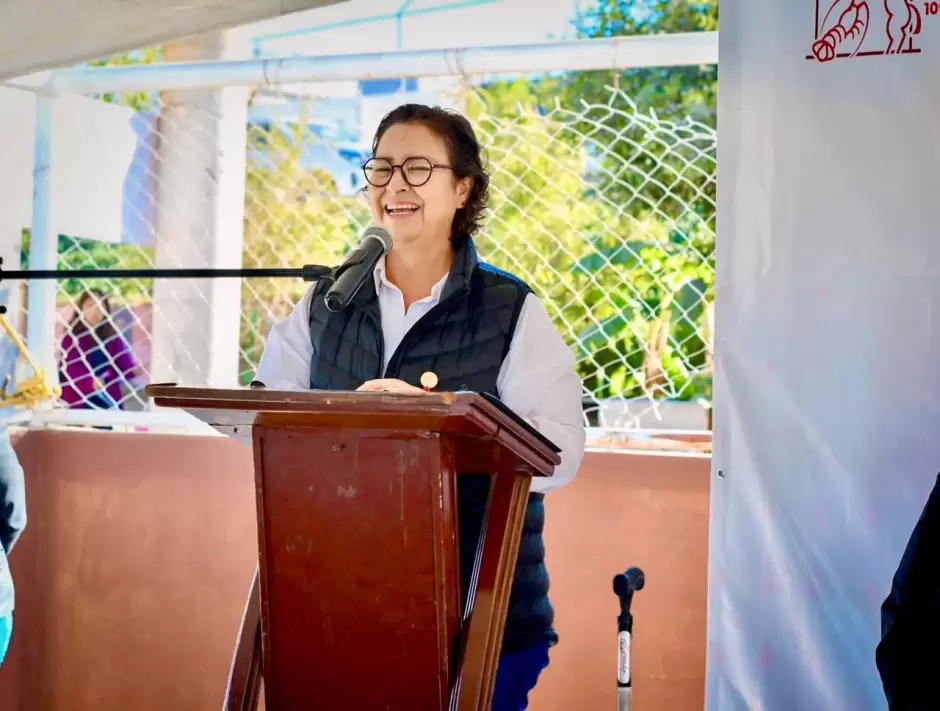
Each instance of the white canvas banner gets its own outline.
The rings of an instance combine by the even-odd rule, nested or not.
[[[940,136],[940,6],[919,0],[722,0],[720,50],[718,267],[716,313],[715,449],[712,474],[707,701],[708,711],[879,711],[887,707],[875,663],[875,649],[880,637],[880,609],[907,541],[940,468]]]

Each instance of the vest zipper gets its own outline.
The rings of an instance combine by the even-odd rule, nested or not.
[[[385,370],[384,377],[389,378],[397,378],[397,374],[405,349],[421,330],[420,326],[459,298],[464,296],[470,291],[468,289],[453,293],[440,302],[420,318],[405,335],[390,360],[388,366]],[[380,355],[384,364],[384,336],[380,341]]]

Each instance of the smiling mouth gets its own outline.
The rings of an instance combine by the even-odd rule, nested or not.
[[[390,215],[407,215],[416,212],[419,208],[415,205],[399,205],[395,206],[385,206],[386,213]]]

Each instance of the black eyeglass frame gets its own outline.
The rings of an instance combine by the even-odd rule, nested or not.
[[[361,166],[366,182],[374,187],[385,187],[390,183],[394,175],[396,168],[400,171],[405,182],[412,187],[419,187],[425,185],[431,179],[434,169],[446,169],[453,170],[455,166],[444,164],[440,164],[432,163],[429,159],[418,156],[408,158],[399,164],[394,164],[386,159],[373,157],[368,160]],[[428,168],[426,180],[417,184],[409,179],[404,167],[410,164],[414,164],[415,161]],[[388,164],[390,168],[388,179],[384,182],[374,182],[370,177],[370,167],[377,161],[381,161]]]

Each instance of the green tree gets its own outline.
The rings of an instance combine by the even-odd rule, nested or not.
[[[574,73],[545,82],[553,104],[569,108],[582,106],[569,134],[595,156],[600,169],[593,172],[595,196],[619,207],[611,229],[618,237],[593,236],[594,253],[577,267],[591,273],[614,272],[619,280],[598,301],[597,320],[578,333],[577,342],[583,361],[597,366],[594,373],[584,373],[586,387],[602,397],[642,395],[686,399],[709,399],[711,388],[708,317],[713,294],[716,217],[715,139],[717,104],[717,65]],[[718,3],[687,0],[598,0],[576,23],[578,38],[591,38],[718,30]]]
[[[244,266],[248,268],[298,266],[306,263],[337,264],[370,220],[368,204],[363,197],[340,197],[331,175],[313,167],[311,157],[319,139],[308,130],[309,110],[294,121],[275,123],[268,127],[253,124],[248,131],[248,165],[246,179],[244,214]],[[243,281],[242,295],[241,352],[240,378],[245,384],[250,380],[263,350],[263,337],[273,324],[286,316],[310,285],[295,279],[271,280],[253,279]]]
[[[59,235],[57,246],[57,263],[59,269],[143,269],[153,267],[153,249],[134,245],[112,244],[90,239],[85,239]],[[58,282],[57,301],[63,304],[76,299],[86,289],[101,289],[107,293],[117,295],[123,302],[136,303],[149,299],[152,292],[152,279],[132,279],[114,280],[98,278],[80,279],[72,278]],[[28,268],[28,256],[31,238],[27,228],[22,234],[20,258],[23,270]]]
[[[525,275],[531,285],[547,298],[560,317],[569,321],[581,318],[587,306],[576,301],[568,303],[571,293],[579,293],[577,286],[558,276],[568,275],[589,248],[583,236],[601,232],[614,212],[595,201],[584,201],[586,155],[582,147],[565,140],[565,125],[540,112],[538,89],[528,81],[520,81],[496,84],[470,96],[466,110],[485,146],[490,173],[490,200],[486,226],[479,242],[488,259],[509,271]]]
[[[141,49],[133,52],[108,57],[90,61],[87,66],[94,67],[113,67],[146,65],[159,63],[163,61],[162,46]],[[102,94],[98,98],[107,103],[113,103],[128,106],[139,112],[144,112],[154,110],[158,104],[159,100],[157,92],[138,92],[118,93],[110,92]]]
[[[708,393],[707,347],[702,334],[708,298],[713,282],[713,231],[693,210],[677,211],[677,219],[667,219],[663,212],[612,200],[598,152],[619,150],[619,142],[605,131],[595,140],[585,128],[584,113],[594,110],[589,106],[576,113],[568,106],[545,109],[546,82],[518,81],[493,83],[469,95],[465,108],[486,148],[491,176],[490,211],[480,246],[489,262],[523,276],[546,302],[556,324],[578,354],[578,368],[587,390],[599,398],[644,396],[689,399]],[[642,125],[649,134],[667,124],[652,120]],[[614,104],[625,115],[636,114],[635,106]]]
[[[620,71],[613,75],[608,71],[575,73],[562,83],[562,99],[578,98],[603,103],[609,94],[608,88],[612,82],[634,100],[642,111],[654,110],[658,117],[677,122],[684,121],[687,117],[714,128],[717,124],[717,65],[640,68]],[[599,0],[576,19],[575,26],[577,38],[599,38],[718,30],[718,0]]]
[[[615,72],[603,71],[571,73],[551,88],[563,106],[591,105],[593,109],[584,113],[579,128],[586,135],[596,135],[607,145],[597,147],[607,171],[598,184],[605,195],[621,204],[630,204],[633,213],[656,211],[667,219],[680,220],[690,208],[714,227],[716,191],[713,155],[701,149],[712,137],[698,138],[699,128],[689,120],[713,130],[717,123],[717,65],[639,68]],[[601,0],[577,20],[577,34],[580,39],[718,30],[718,2],[695,2],[691,0]],[[637,110],[623,111],[626,101],[631,102]]]

